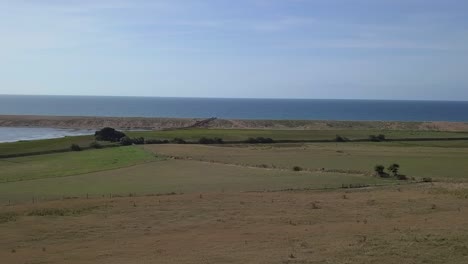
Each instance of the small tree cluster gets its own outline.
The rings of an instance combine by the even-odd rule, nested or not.
[[[382,165],[376,165],[374,168],[374,170],[378,176],[383,177],[389,177],[391,174],[394,178],[395,177],[400,180],[406,180],[408,179],[406,175],[399,174],[400,166],[401,165],[394,163],[387,167],[388,174],[386,171],[385,173],[385,167]]]
[[[369,138],[371,141],[377,142],[381,142],[386,140],[386,139],[385,135],[381,134],[377,135],[370,135]]]
[[[132,145],[134,144],[136,145],[145,144],[145,139],[142,137],[134,138],[130,138],[126,136],[120,139],[120,144],[124,146]]]
[[[204,137],[200,138],[198,142],[201,144],[222,144],[224,143],[223,139],[215,137],[216,138],[211,138]]]
[[[270,138],[258,137],[255,138],[251,137],[244,142],[251,144],[258,144],[260,143],[265,144],[274,143],[274,140]]]
[[[119,142],[122,138],[126,136],[123,132],[118,131],[113,128],[109,127],[105,127],[105,128],[95,132],[95,136],[96,140],[102,141]]]

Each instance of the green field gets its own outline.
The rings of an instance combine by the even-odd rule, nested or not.
[[[72,144],[77,144],[83,147],[89,147],[90,143],[95,141],[94,136],[74,136],[72,137],[66,137],[53,139],[37,140],[24,141],[4,143],[0,143],[0,155],[7,155],[27,153],[43,152],[57,150],[62,150],[69,149]],[[111,143],[105,142],[99,142],[103,145],[108,145]]]
[[[188,140],[195,141],[203,137],[218,137],[228,141],[243,141],[250,137],[268,137],[277,140],[333,140],[337,134],[351,139],[366,139],[371,135],[385,134],[387,138],[447,138],[468,137],[468,133],[456,132],[427,131],[375,130],[286,130],[269,130],[247,129],[186,129],[184,130],[148,131],[139,131],[125,132],[132,137],[143,137],[147,139],[172,139],[176,137]]]
[[[120,147],[118,148],[110,148],[77,152],[71,152],[41,155],[4,159],[0,159],[0,182],[4,183],[6,182],[23,181],[46,178],[62,177],[96,171],[106,170],[129,166],[158,159],[154,155],[140,148],[132,147]]]
[[[403,183],[393,179],[383,179],[374,176],[373,169],[378,163],[387,166],[393,163],[401,164],[401,173],[417,180],[428,177],[438,181],[468,182],[468,141],[438,141],[414,142],[399,142],[295,143],[263,145],[234,144],[216,145],[171,144],[119,147],[0,159],[0,200],[28,200],[32,197],[55,198],[64,196],[103,195],[126,195],[130,193],[147,194],[175,192],[274,190],[292,188],[313,188],[336,187],[351,184],[390,184]],[[195,140],[202,136],[219,137],[234,141],[256,136],[271,137],[275,139],[331,139],[338,131],[312,131],[218,130],[194,129],[188,130],[141,132],[131,132],[129,136],[161,139],[166,138],[181,137],[187,140]],[[66,147],[72,143],[80,142],[84,145],[94,141],[91,136],[0,144],[0,154],[42,151]],[[461,137],[464,133],[395,131],[351,131],[340,131],[340,135],[352,138],[364,138],[371,134],[383,133],[389,138],[412,137]],[[298,172],[293,171],[293,166],[298,166],[303,170]]]
[[[251,137],[268,137],[277,140],[333,140],[338,135],[352,139],[367,139],[370,135],[385,134],[388,139],[413,138],[451,138],[468,137],[468,132],[413,131],[409,131],[385,130],[381,131],[373,130],[275,130],[262,130],[246,129],[242,130],[236,129],[187,129],[183,130],[145,131],[130,131],[124,132],[131,137],[143,137],[146,139],[165,139],[170,140],[176,138],[181,138],[188,141],[197,141],[203,137],[213,138],[218,137],[226,141],[243,141]],[[76,136],[53,139],[26,141],[7,143],[0,143],[0,156],[5,155],[25,154],[51,151],[68,150],[73,143],[85,148],[95,141],[93,136]],[[101,145],[110,145],[116,143],[100,142]]]

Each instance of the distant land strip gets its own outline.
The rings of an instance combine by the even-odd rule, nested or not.
[[[157,130],[191,128],[197,127],[204,128],[229,129],[264,129],[287,130],[404,130],[427,131],[442,131],[457,132],[468,131],[468,122],[412,122],[390,121],[338,121],[316,120],[262,120],[240,119],[223,119],[211,117],[203,118],[160,118],[156,117],[152,118],[142,117],[109,117],[67,116],[47,116],[25,115],[0,115],[0,126],[7,127],[32,127],[55,128],[80,129],[99,129],[106,126],[124,130]]]

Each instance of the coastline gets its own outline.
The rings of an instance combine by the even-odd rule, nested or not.
[[[207,119],[197,118],[131,117],[100,117],[78,116],[51,116],[29,115],[0,115],[0,127],[28,127],[51,128],[76,129],[98,129],[107,126],[125,130],[157,130],[172,129],[192,127],[222,129],[263,129],[286,130],[382,130],[448,131],[457,132],[468,131],[468,122],[448,122],[442,121],[418,122],[396,121],[344,121],[322,120],[264,120],[242,119]]]

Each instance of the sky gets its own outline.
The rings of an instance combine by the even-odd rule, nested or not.
[[[446,100],[468,100],[468,1],[462,0],[166,0],[0,0],[0,94],[151,96],[251,98],[377,99]]]

